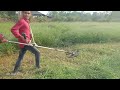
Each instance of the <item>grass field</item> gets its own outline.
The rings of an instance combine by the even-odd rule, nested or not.
[[[0,44],[0,78],[3,79],[30,79],[28,78],[35,79],[119,79],[120,77],[120,70],[119,72],[120,66],[119,67],[120,59],[120,40],[119,42],[120,36],[120,23],[110,23],[100,22],[102,23],[94,22],[51,22],[47,23],[33,23],[31,24],[35,38],[36,44],[40,45],[68,50],[72,50],[76,49],[80,50],[80,54],[79,56],[74,58],[67,58],[64,52],[58,52],[53,50],[49,50],[40,48],[39,49],[41,53],[41,68],[39,69],[35,69],[35,64],[34,55],[33,55],[29,52],[27,52],[25,56],[20,69],[22,71],[15,76],[8,75],[10,74],[8,73],[12,71],[18,55],[19,50],[16,44],[12,44],[8,43],[4,44]],[[0,33],[2,33],[10,40],[16,40],[12,35],[10,31],[10,29],[14,23],[10,23],[8,22],[6,23],[0,23]]]

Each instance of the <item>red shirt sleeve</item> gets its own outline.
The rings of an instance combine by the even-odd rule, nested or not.
[[[19,32],[19,30],[22,26],[23,24],[22,20],[20,20],[12,27],[11,31],[16,38],[19,38],[21,36]]]

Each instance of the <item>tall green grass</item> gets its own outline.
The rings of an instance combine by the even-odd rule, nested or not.
[[[38,43],[42,45],[49,46],[66,46],[73,45],[79,43],[99,43],[114,42],[118,42],[120,37],[119,33],[120,33],[119,27],[120,29],[119,23],[99,23],[91,22],[93,23],[87,22],[84,23],[80,22],[64,22],[60,23],[56,22],[57,23],[53,22],[50,22],[52,23],[33,23],[32,26],[33,31],[35,34],[35,38]]]
[[[11,31],[10,31],[12,27],[15,23],[11,22],[3,22],[5,23],[0,23],[0,33],[4,35],[6,39],[14,41],[17,41],[13,35],[12,35]],[[16,44],[8,43],[1,43],[0,46],[0,56],[4,56],[5,54],[10,55],[14,53],[18,50],[18,46]]]

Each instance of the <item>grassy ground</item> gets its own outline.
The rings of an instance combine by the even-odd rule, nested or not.
[[[119,23],[100,23],[92,22],[94,23],[88,22],[83,23],[79,22],[69,23],[65,22],[63,23],[55,22],[57,23],[52,22],[54,23],[32,23],[32,27],[35,37],[36,42],[40,45],[64,49],[67,50],[78,49],[80,50],[80,54],[79,56],[74,58],[67,58],[64,52],[60,52],[39,48],[39,49],[41,53],[41,68],[39,69],[35,69],[35,64],[34,55],[33,55],[29,52],[27,52],[22,63],[20,70],[21,72],[17,74],[19,75],[13,76],[9,75],[9,73],[13,70],[14,66],[15,63],[18,56],[18,50],[17,45],[11,44],[1,44],[0,47],[1,56],[0,57],[0,78],[3,79],[30,79],[28,78],[35,79],[87,79],[119,79],[120,77],[120,70],[119,72],[120,66],[119,67],[120,60],[120,55],[119,57],[120,51],[120,44],[119,40],[120,36],[119,34],[120,32],[119,27],[120,29]],[[12,23],[0,23],[0,29],[1,27],[0,33],[3,33],[12,40],[15,40],[13,36],[11,34],[9,29],[14,24]]]
[[[120,43],[109,43],[107,44],[89,44],[75,45],[70,47],[76,49],[78,49],[80,50],[80,54],[78,57],[72,58],[68,58],[63,52],[59,52],[45,49],[40,48],[41,56],[41,68],[39,69],[35,69],[35,64],[34,55],[33,55],[29,52],[26,54],[22,63],[20,70],[21,72],[17,74],[19,75],[13,76],[9,75],[8,73],[12,71],[16,60],[18,55],[18,53],[9,56],[3,57],[1,57],[0,64],[1,62],[0,69],[0,78],[5,79],[119,79],[120,77],[120,70],[119,72],[120,66],[119,67],[120,60],[119,62],[120,56],[119,57],[120,51],[120,46],[119,48]],[[67,49],[66,47],[65,49]]]

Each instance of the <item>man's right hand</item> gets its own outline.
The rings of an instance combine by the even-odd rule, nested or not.
[[[9,41],[6,39],[2,39],[1,42],[4,43]]]
[[[8,40],[7,39],[3,39],[2,42],[8,42]]]
[[[22,36],[19,37],[24,41],[26,41],[24,42],[28,44],[29,42],[28,38],[26,38],[26,39]]]
[[[25,40],[23,36],[18,37],[23,40]]]

